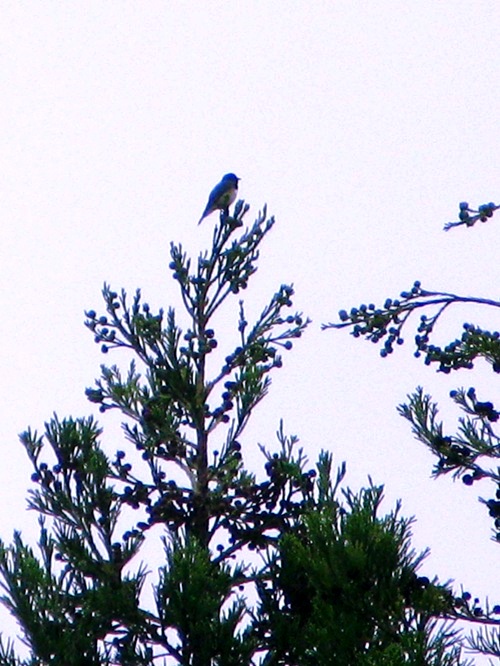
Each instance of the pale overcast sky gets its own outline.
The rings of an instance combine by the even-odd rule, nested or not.
[[[428,288],[498,298],[498,222],[443,233],[442,224],[455,218],[459,200],[476,204],[499,199],[500,120],[500,3],[496,0],[343,1],[207,2],[24,2],[4,0],[0,17],[2,152],[1,364],[2,448],[0,536],[9,542],[14,528],[36,535],[36,516],[24,511],[31,470],[17,435],[29,425],[40,430],[54,411],[61,417],[93,413],[83,391],[98,376],[100,362],[121,363],[120,354],[103,358],[82,323],[84,308],[100,310],[102,282],[132,291],[139,286],[152,306],[180,305],[168,269],[170,241],[180,242],[193,257],[210,244],[214,217],[196,226],[211,187],[229,170],[241,177],[240,194],[251,206],[249,222],[265,202],[278,221],[263,248],[259,272],[246,295],[248,312],[258,312],[282,281],[295,283],[296,305],[314,320],[309,331],[284,358],[284,368],[275,374],[270,395],[259,407],[244,443],[256,449],[256,441],[271,445],[281,417],[287,432],[298,434],[313,463],[322,447],[333,451],[338,462],[348,461],[347,483],[356,488],[371,478],[386,485],[387,511],[401,497],[405,515],[416,515],[414,547],[432,549],[423,572],[462,583],[472,592],[499,602],[498,547],[490,541],[491,522],[476,496],[491,496],[491,488],[429,479],[433,460],[396,412],[396,406],[420,383],[440,401],[450,430],[458,416],[446,397],[452,387],[475,385],[481,399],[498,396],[498,382],[487,369],[444,377],[414,359],[409,345],[383,361],[375,347],[340,332],[320,332],[320,323],[334,320],[339,309],[396,296],[418,279]],[[459,334],[464,319],[498,328],[499,315],[478,309],[456,312],[442,330],[441,341]]]

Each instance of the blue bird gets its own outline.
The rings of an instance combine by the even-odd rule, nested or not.
[[[214,187],[209,196],[208,202],[202,215],[198,223],[199,224],[209,215],[217,209],[227,211],[229,207],[234,201],[237,195],[238,185],[239,178],[233,173],[229,173],[224,175],[221,181]]]

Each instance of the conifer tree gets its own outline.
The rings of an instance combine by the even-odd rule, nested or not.
[[[367,666],[401,664],[442,666],[463,663],[453,630],[436,623],[453,602],[447,586],[418,575],[422,557],[411,550],[411,521],[401,517],[399,507],[388,515],[380,516],[382,489],[370,485],[358,493],[339,489],[346,470],[342,465],[334,475],[331,453],[326,453],[311,467],[303,449],[279,427],[276,445],[261,447],[262,471],[249,470],[245,457],[245,427],[269,389],[271,373],[282,366],[282,356],[303,333],[310,321],[292,308],[293,287],[281,284],[255,321],[248,323],[241,295],[257,268],[260,247],[275,222],[263,211],[249,228],[242,228],[248,206],[238,201],[233,214],[223,211],[214,231],[211,249],[192,261],[177,244],[172,244],[170,269],[180,291],[185,327],[182,331],[174,309],[153,311],[138,290],[132,299],[104,285],[105,315],[88,309],[85,323],[106,356],[114,355],[129,366],[103,365],[97,383],[86,391],[88,399],[98,407],[104,422],[109,411],[121,414],[124,442],[110,450],[94,417],[50,419],[41,435],[29,428],[20,438],[33,468],[29,507],[39,515],[40,535],[36,546],[28,545],[18,531],[10,544],[0,542],[0,578],[3,602],[16,619],[29,655],[20,657],[15,641],[4,637],[0,647],[1,666],[183,665],[195,666],[359,664]],[[235,329],[239,342],[227,353],[219,352],[218,313],[239,300]]]

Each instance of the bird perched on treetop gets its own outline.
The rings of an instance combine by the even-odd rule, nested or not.
[[[221,181],[214,187],[209,196],[208,202],[198,224],[202,223],[202,220],[217,209],[226,211],[236,198],[239,178],[233,173],[229,173],[224,175]]]

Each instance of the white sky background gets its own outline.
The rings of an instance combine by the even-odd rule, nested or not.
[[[459,200],[477,204],[498,199],[500,139],[500,4],[495,0],[458,1],[230,2],[15,2],[3,1],[0,19],[1,153],[1,368],[2,450],[0,535],[9,542],[14,527],[35,535],[36,518],[24,510],[31,469],[16,435],[29,425],[40,430],[54,411],[61,417],[92,414],[83,390],[99,375],[99,364],[126,361],[118,352],[104,358],[82,324],[85,307],[102,311],[100,291],[104,280],[131,293],[139,286],[153,307],[178,305],[177,288],[168,271],[170,241],[180,242],[193,257],[210,244],[215,215],[196,227],[211,187],[229,170],[241,177],[240,196],[251,204],[249,223],[265,202],[278,221],[262,250],[259,272],[245,295],[249,314],[258,312],[282,282],[295,283],[295,305],[314,320],[309,331],[284,358],[284,368],[275,374],[270,395],[259,408],[244,444],[256,449],[256,441],[272,445],[281,416],[287,432],[298,434],[313,463],[322,447],[348,463],[347,483],[357,489],[368,477],[386,486],[387,510],[401,497],[405,515],[416,515],[414,546],[433,550],[423,572],[464,583],[469,591],[499,603],[498,547],[490,541],[491,522],[476,496],[492,497],[491,487],[429,478],[433,460],[396,412],[396,406],[420,383],[438,399],[451,432],[458,414],[446,398],[452,387],[475,385],[480,399],[495,399],[499,383],[487,368],[442,377],[413,358],[410,343],[382,361],[376,347],[337,331],[320,332],[320,323],[335,320],[339,309],[396,296],[419,278],[425,288],[498,298],[498,221],[444,234],[442,224],[456,218]],[[477,309],[457,312],[442,329],[440,343],[458,336],[464,319],[498,329],[499,315]],[[232,331],[233,312],[223,326]],[[111,417],[99,417],[105,428]]]

